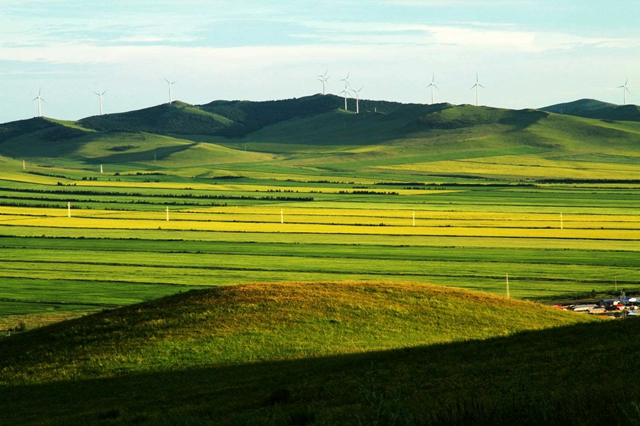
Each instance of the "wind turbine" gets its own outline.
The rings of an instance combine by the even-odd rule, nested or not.
[[[100,115],[103,115],[103,95],[107,92],[106,89],[103,93],[92,92],[99,97],[100,111]]]
[[[353,90],[353,91],[356,95],[356,113],[359,114],[359,94],[361,90],[362,90],[364,86],[363,86],[358,90]]]
[[[322,82],[322,94],[325,95],[326,95],[326,86],[328,82],[329,76],[327,75],[328,73],[328,68],[325,73],[322,75],[318,75],[318,80]]]
[[[38,102],[38,117],[42,117],[41,102],[41,101],[46,103],[46,102],[41,96],[41,88],[39,88],[38,96],[31,101],[33,101],[37,100]]]
[[[471,89],[472,91],[475,87],[476,95],[476,106],[479,106],[479,88],[487,89],[484,86],[479,83],[479,80],[478,73],[476,73],[476,81],[475,85],[473,85]]]
[[[349,84],[348,80],[350,73],[350,71],[345,78],[340,80],[345,82],[345,89],[339,93],[344,93],[345,110],[347,111],[348,109],[347,98],[348,100],[349,94]]]
[[[169,104],[173,103],[172,102],[172,85],[178,82],[176,81],[171,82],[165,78],[165,80],[168,84],[169,92]]]
[[[629,89],[627,88],[628,80],[629,80],[628,77],[624,85],[620,86],[617,87],[623,89],[623,105],[626,105],[626,96],[627,92],[630,93]]]
[[[427,87],[427,88],[431,88],[431,102],[432,106],[435,102],[434,101],[434,88],[439,90],[439,89],[435,83],[435,75],[434,73],[432,77],[432,81]]]

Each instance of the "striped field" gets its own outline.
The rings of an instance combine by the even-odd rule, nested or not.
[[[195,178],[190,182],[139,182],[133,177],[116,181],[79,181],[74,186],[43,183],[39,175],[16,173],[0,181],[0,315],[13,315],[15,321],[39,317],[44,313],[83,312],[135,303],[195,288],[256,282],[381,281],[432,283],[504,294],[506,274],[510,276],[510,295],[517,298],[548,297],[640,288],[640,198],[634,185],[482,185],[461,183],[417,186],[381,184],[374,181],[323,183],[245,179],[228,182],[203,183]]]

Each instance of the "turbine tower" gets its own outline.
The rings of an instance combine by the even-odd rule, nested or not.
[[[103,93],[92,92],[99,97],[100,113],[100,115],[103,115],[103,95],[108,91],[101,92]]]
[[[318,80],[322,82],[322,94],[325,95],[326,95],[326,86],[328,82],[329,76],[327,75],[328,73],[328,68],[325,73],[322,75],[318,75]]]
[[[434,105],[434,88],[439,90],[439,89],[435,83],[435,74],[432,75],[432,80],[430,84],[426,87],[431,89],[431,105]]]
[[[41,88],[39,88],[38,96],[31,101],[33,101],[37,100],[38,102],[38,117],[42,117],[41,101],[46,103],[46,102],[41,96]]]
[[[623,105],[626,105],[626,94],[631,92],[629,90],[627,87],[628,81],[629,80],[628,77],[624,85],[617,87],[623,89]]]
[[[479,83],[479,80],[478,73],[476,73],[476,81],[475,85],[473,85],[471,89],[472,91],[475,87],[476,97],[476,106],[479,106],[479,88],[487,89],[484,86]]]
[[[171,104],[173,100],[172,99],[172,85],[178,82],[176,81],[171,82],[165,78],[166,83],[167,81],[169,92],[169,104]]]
[[[363,86],[358,90],[353,90],[356,96],[356,113],[359,114],[359,94],[361,90],[362,90],[364,86]]]
[[[345,88],[342,93],[344,94],[345,110],[346,112],[348,109],[348,107],[347,100],[349,96],[349,85],[350,87],[348,80],[350,73],[350,71],[345,78],[340,80],[345,82]]]

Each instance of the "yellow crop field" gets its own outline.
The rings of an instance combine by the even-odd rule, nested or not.
[[[397,225],[389,224],[356,226],[346,223],[340,224],[304,223],[289,223],[294,220],[288,217],[283,224],[277,220],[269,222],[258,222],[254,221],[238,222],[217,220],[205,221],[188,220],[194,216],[185,214],[166,222],[166,212],[155,213],[155,221],[148,212],[139,213],[140,218],[114,218],[85,216],[82,211],[79,216],[65,217],[59,213],[55,216],[25,216],[4,214],[0,219],[0,223],[6,226],[63,227],[101,229],[124,229],[139,230],[154,229],[177,230],[192,230],[234,232],[299,233],[387,235],[460,236],[532,238],[563,238],[631,240],[640,239],[640,229],[596,229],[599,222],[591,222],[593,229],[546,229],[490,227],[486,225],[470,226],[468,222],[461,226],[449,226],[444,221],[442,226],[410,226],[410,218],[402,221],[407,223],[403,227],[396,218]]]

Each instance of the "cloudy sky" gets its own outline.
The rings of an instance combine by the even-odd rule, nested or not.
[[[329,93],[342,91],[340,80],[349,72],[353,87],[364,86],[361,97],[409,102],[425,102],[430,100],[426,86],[434,73],[439,90],[435,101],[472,104],[476,71],[486,89],[481,92],[481,104],[512,108],[536,107],[588,97],[621,104],[622,100],[621,84],[629,77],[630,102],[640,104],[640,2],[634,0],[397,0],[113,0],[98,2],[85,0],[0,0],[0,122],[33,117],[37,112],[37,103],[32,101],[41,86],[44,114],[53,118],[76,119],[98,113],[98,98],[91,92],[104,92],[105,112],[127,111],[167,102],[168,94],[164,78],[177,81],[173,97],[195,105],[218,99],[266,100],[299,97],[320,92],[322,87],[315,77],[329,69]]]

